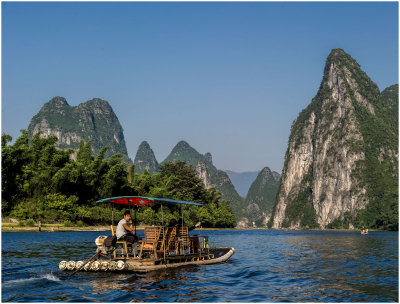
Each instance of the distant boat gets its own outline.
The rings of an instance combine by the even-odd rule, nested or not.
[[[361,234],[368,234],[368,229],[362,229],[361,232]]]

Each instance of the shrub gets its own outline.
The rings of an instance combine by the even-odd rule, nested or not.
[[[340,219],[341,218],[337,218],[330,223],[327,226],[328,229],[349,229],[349,223],[344,220]]]
[[[78,201],[78,197],[77,197],[73,195],[69,197],[66,196],[59,193],[54,193],[56,194],[48,194],[45,198],[43,203],[45,204],[46,208],[47,209],[51,209],[56,210],[59,214],[60,217],[67,218],[71,217],[74,212],[75,207],[76,207],[75,203]]]
[[[31,227],[35,227],[36,225],[35,221],[33,219],[29,219],[26,223],[26,226]]]
[[[64,222],[64,226],[67,227],[72,227],[73,225],[73,223],[71,221],[67,220],[65,221]]]
[[[10,217],[16,218],[22,220],[23,220],[29,217],[29,211],[26,205],[28,205],[24,202],[22,202],[20,203],[14,207],[10,214]]]

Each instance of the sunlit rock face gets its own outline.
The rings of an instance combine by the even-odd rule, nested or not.
[[[38,114],[33,117],[28,128],[30,137],[41,131],[41,137],[47,137],[51,135],[56,135],[58,139],[57,143],[57,147],[63,149],[78,149],[81,139],[85,142],[91,141],[93,152],[96,154],[103,146],[108,146],[107,157],[111,156],[117,153],[121,153],[126,161],[130,161],[128,156],[124,138],[123,130],[116,115],[108,102],[98,98],[93,99],[75,106],[70,106],[64,97],[54,97],[42,107]]]
[[[366,149],[368,149],[369,135],[362,127],[366,117],[381,120],[384,126],[384,119],[377,114],[381,112],[379,105],[382,101],[382,95],[377,87],[360,68],[356,61],[340,49],[336,49],[331,52],[327,60],[322,81],[318,93],[307,108],[302,111],[292,125],[281,182],[271,223],[273,228],[280,228],[285,227],[293,229],[311,227],[319,227],[323,228],[336,219],[344,220],[345,216],[351,225],[359,210],[365,207],[371,198],[367,194],[367,188],[371,182],[366,180],[363,171],[366,167]],[[389,147],[382,141],[382,153],[391,159],[391,163],[397,168],[398,158],[397,148]],[[388,174],[397,174],[397,169]],[[394,131],[388,128],[388,132]]]

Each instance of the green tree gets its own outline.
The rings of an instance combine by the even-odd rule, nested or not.
[[[12,141],[12,137],[6,134],[2,134],[2,210],[3,214],[8,214],[15,206],[17,202],[26,197],[26,189],[27,178],[24,173],[24,169],[30,164],[29,156],[28,133],[22,130],[22,134],[13,145],[7,145]]]
[[[31,140],[29,151],[30,160],[29,164],[24,170],[29,179],[29,186],[27,187],[28,193],[28,197],[40,198],[50,193],[55,192],[52,182],[52,177],[70,161],[69,156],[72,152],[72,149],[66,150],[61,150],[54,147],[57,140],[57,136],[52,136],[45,138],[40,137],[40,133],[36,133]]]
[[[184,162],[168,163],[162,166],[159,173],[151,174],[145,170],[143,174],[134,173],[134,166],[128,168],[119,153],[107,159],[105,155],[107,147],[101,148],[97,155],[93,155],[90,141],[86,143],[82,141],[78,150],[61,150],[56,148],[57,137],[53,136],[42,138],[39,134],[35,134],[29,142],[27,131],[22,131],[22,135],[18,138],[14,144],[10,144],[12,138],[7,134],[2,134],[2,188],[3,202],[2,207],[4,214],[23,219],[40,219],[45,222],[63,221],[67,223],[77,222],[90,224],[111,223],[111,209],[109,205],[101,205],[94,203],[99,199],[112,196],[135,195],[165,198],[203,203],[204,207],[192,206],[164,205],[162,214],[160,208],[139,208],[137,215],[140,222],[148,224],[165,224],[172,218],[180,219],[182,212],[187,225],[192,225],[199,220],[204,220],[204,226],[217,227],[233,227],[235,219],[231,209],[226,202],[221,201],[221,194],[215,188],[205,189],[195,170]],[[123,210],[115,208],[115,219],[122,217]]]
[[[162,180],[168,181],[168,187],[171,191],[172,198],[179,200],[201,202],[206,199],[206,191],[203,185],[201,180],[197,177],[196,172],[192,166],[188,166],[185,162],[181,161],[176,162],[170,162],[160,166],[159,168]]]

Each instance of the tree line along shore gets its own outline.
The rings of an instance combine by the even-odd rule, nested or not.
[[[28,223],[23,221],[21,222],[15,219],[5,218],[7,219],[3,219],[2,224],[1,231],[4,232],[54,232],[93,231],[107,231],[111,233],[109,225],[77,226],[79,225],[70,226],[66,226],[62,223],[46,224],[41,224],[39,229],[39,224],[30,222]],[[225,230],[275,230],[264,227],[263,228],[257,227],[252,227],[216,228],[205,228],[201,227],[196,229],[195,231]],[[312,231],[355,231],[359,232],[359,229],[331,229],[305,229]],[[139,231],[142,230],[148,225],[140,225],[135,228]],[[294,229],[282,228],[281,230],[289,231],[302,230],[300,229]],[[383,232],[381,230],[373,229],[369,229],[370,232],[377,231]],[[33,226],[28,226],[30,224]]]
[[[160,225],[174,218],[178,220],[183,217],[186,225],[191,226],[200,220],[204,228],[231,228],[236,225],[235,216],[228,201],[223,200],[219,191],[214,188],[206,189],[198,177],[194,168],[184,162],[169,162],[159,167],[159,172],[151,174],[145,170],[142,175],[135,172],[134,165],[125,163],[121,154],[116,154],[109,158],[105,157],[107,147],[102,148],[95,156],[92,151],[91,141],[85,143],[81,141],[79,149],[75,152],[73,149],[63,150],[56,148],[57,136],[42,138],[38,132],[30,139],[27,131],[22,130],[22,135],[11,145],[12,137],[6,134],[2,134],[2,218],[16,218],[20,223],[18,227],[30,227],[40,221],[43,227],[48,224],[60,224],[65,227],[77,227],[76,229],[92,226],[110,226],[113,212],[115,221],[121,219],[125,208],[116,206],[112,209],[111,204],[100,204],[95,202],[103,198],[118,196],[139,196],[154,197],[202,203],[204,206],[187,206],[183,207],[172,205],[164,206],[163,210],[157,206],[153,208],[138,208],[136,212],[138,225]]]
[[[83,226],[66,226],[62,223],[48,224],[41,224],[39,229],[39,225],[40,224],[36,223],[32,226],[28,226],[24,221],[22,225],[21,222],[14,221],[9,223],[6,218],[6,222],[2,222],[2,226],[1,228],[2,232],[55,232],[78,231],[110,231],[110,225],[105,225]],[[243,228],[196,228],[196,231],[209,230],[218,230],[245,229]],[[148,225],[141,225],[136,227],[137,230],[143,230]],[[250,228],[253,229],[267,229],[265,228]]]

